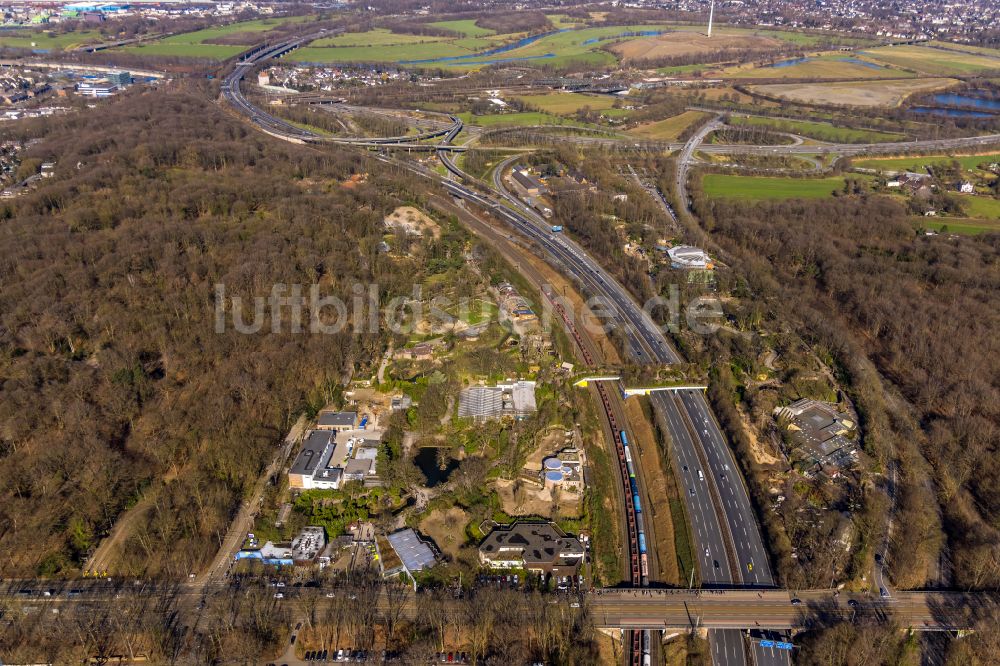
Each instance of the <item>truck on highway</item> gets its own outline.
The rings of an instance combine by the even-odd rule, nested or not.
[[[698,470],[698,477],[700,481],[704,481],[704,476],[702,470]]]

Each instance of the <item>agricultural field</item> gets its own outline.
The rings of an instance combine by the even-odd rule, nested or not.
[[[470,55],[473,51],[458,46],[452,41],[435,41],[431,38],[423,42],[376,46],[321,47],[309,46],[297,49],[285,58],[298,62],[321,63],[349,63],[394,62],[447,58]]]
[[[976,235],[986,233],[1000,233],[1000,221],[964,219],[956,218],[929,218],[921,217],[913,219],[915,226],[945,233],[953,233],[963,235]]]
[[[467,113],[456,114],[466,123],[486,127],[492,127],[506,125],[521,125],[525,126],[555,124],[577,124],[559,116],[538,112],[531,112],[485,115],[474,115]]]
[[[823,198],[844,187],[846,180],[842,177],[831,177],[814,179],[750,176],[738,176],[718,174],[706,174],[703,178],[702,185],[705,195],[711,198],[731,198],[755,201],[803,198]]]
[[[747,68],[740,66],[726,73],[727,77],[741,79],[863,79],[896,78],[910,75],[908,73],[895,70],[855,57],[841,54],[831,55],[827,54],[786,60],[770,65]]]
[[[718,34],[710,38],[697,32],[671,31],[660,35],[630,39],[613,45],[611,49],[626,63],[637,61],[684,55],[709,55],[721,49],[779,49],[783,44],[776,38],[751,35]]]
[[[446,37],[394,33],[386,29],[378,28],[362,33],[347,33],[328,38],[320,39],[310,43],[310,47],[346,47],[369,46],[373,47],[382,46],[446,41]]]
[[[912,156],[897,158],[875,158],[852,160],[852,166],[859,168],[892,171],[926,172],[927,167],[937,164],[949,164],[956,160],[965,170],[975,170],[979,164],[987,163],[1000,162],[1000,154],[986,154],[982,155],[949,156],[945,155],[917,156]]]
[[[761,126],[781,132],[787,132],[828,142],[839,143],[870,143],[900,141],[907,139],[903,134],[883,132],[874,130],[843,127],[838,127],[829,123],[754,116],[744,117],[733,116],[730,121],[732,125],[755,126]]]
[[[992,220],[1000,224],[1000,200],[983,196],[962,196],[961,201],[967,215],[971,218],[987,220]]]
[[[576,19],[563,14],[547,14],[546,17],[553,26],[557,29],[572,28],[581,27],[585,25],[584,21],[581,19]]]
[[[610,110],[616,100],[609,95],[596,95],[577,93],[556,92],[550,94],[528,95],[518,97],[517,99],[541,110],[548,113],[563,115],[572,114],[585,107],[598,111]]]
[[[958,51],[982,55],[996,58],[1000,58],[1000,49],[996,49],[970,45],[946,42],[935,40],[931,40],[926,46],[952,51]]]
[[[495,34],[495,31],[477,26],[475,19],[465,19],[461,20],[441,21],[426,24],[430,26],[445,29],[461,34],[465,37],[481,37]]]
[[[32,49],[40,51],[51,51],[64,50],[100,41],[104,38],[96,31],[76,31],[64,34],[57,34],[47,30],[19,30],[15,32],[0,32],[0,47],[7,48],[15,48]]]
[[[898,106],[912,94],[943,89],[959,82],[955,79],[943,78],[931,78],[927,79],[899,79],[879,81],[859,81],[819,83],[754,85],[750,89],[754,92],[790,101],[811,104],[840,106],[889,107]]]
[[[217,60],[223,60],[241,53],[259,40],[259,35],[288,23],[314,20],[313,16],[294,16],[247,21],[209,28],[193,32],[169,36],[155,41],[123,47],[115,50],[134,53],[145,56],[176,57],[188,57]],[[245,34],[245,39],[237,39],[235,44],[216,44],[211,42],[220,38]]]
[[[863,55],[881,62],[915,71],[923,74],[938,75],[958,75],[971,74],[987,70],[1000,70],[1000,56],[990,57],[980,54],[964,53],[925,46],[905,45],[903,46],[881,47],[862,52]]]
[[[677,140],[683,131],[692,125],[706,118],[709,114],[697,111],[686,111],[675,116],[659,121],[641,124],[627,132],[634,136],[648,139],[670,141]]]
[[[604,45],[619,38],[626,33],[647,31],[668,30],[668,26],[662,24],[648,25],[608,26],[565,31],[554,33],[521,47],[502,54],[503,58],[526,58],[537,59],[540,64],[557,65],[573,62],[585,62],[594,66],[615,63],[615,56],[600,49]]]

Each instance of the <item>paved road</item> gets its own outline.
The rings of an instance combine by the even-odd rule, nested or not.
[[[780,629],[805,628],[818,621],[838,618],[877,622],[894,621],[900,626],[923,631],[935,631],[969,627],[975,618],[996,608],[996,595],[956,592],[897,592],[891,600],[880,599],[877,595],[842,593],[836,596],[832,590],[748,590],[744,588],[709,590],[616,588],[599,590],[585,595],[549,595],[554,603],[578,602],[588,607],[596,626],[653,630],[690,628],[696,626],[714,629],[731,629],[738,635],[741,629],[764,627]],[[21,581],[0,583],[0,596],[9,607],[92,607],[120,603],[132,595],[157,600],[167,595],[174,603],[161,605],[163,613],[200,612],[199,603],[203,598],[221,595],[241,594],[225,584],[213,583],[203,586],[191,583],[171,584],[144,582],[142,591],[124,581],[82,580],[68,585],[51,581]],[[290,611],[298,612],[340,601],[336,595],[346,594],[342,588],[286,588],[279,603]],[[422,610],[421,595],[410,594],[402,602],[403,613],[411,619]],[[380,610],[389,609],[391,602],[383,593],[375,603]],[[456,601],[456,612],[465,606]],[[52,589],[51,596],[43,596],[43,592]]]

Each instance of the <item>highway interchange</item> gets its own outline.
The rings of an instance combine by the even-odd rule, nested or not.
[[[446,191],[508,222],[518,233],[528,238],[552,265],[576,281],[587,295],[600,299],[612,322],[621,329],[634,362],[642,364],[672,364],[682,361],[654,320],[604,268],[568,236],[553,233],[544,219],[507,190],[502,181],[504,169],[518,157],[512,157],[494,170],[492,189],[470,178],[456,166],[447,153],[459,148],[450,144],[463,129],[460,119],[452,117],[453,125],[408,137],[365,138],[322,138],[257,109],[243,97],[239,81],[262,61],[279,56],[314,37],[310,36],[251,52],[223,82],[224,98],[265,132],[286,140],[304,143],[341,143],[366,147],[393,148],[403,147],[435,150],[449,173],[448,178],[421,166],[391,161],[424,176],[441,181]],[[752,586],[763,591],[774,586],[767,553],[742,474],[705,397],[699,390],[654,394],[652,402],[670,435],[674,471],[679,479],[691,523],[702,587]],[[903,144],[796,146],[700,146],[705,137],[722,123],[717,117],[683,145],[664,144],[664,148],[679,149],[678,193],[685,193],[687,167],[693,162],[695,151],[793,154],[797,152],[851,154],[912,149],[943,149],[996,142],[1000,136],[966,138]],[[714,660],[720,664],[747,664],[748,657],[741,629],[749,626],[749,617],[731,623],[701,624],[721,629],[710,633]],[[787,653],[762,654],[754,647],[754,663],[787,663]],[[576,136],[575,141],[594,144],[613,143],[611,139]],[[769,615],[753,603],[754,626]],[[786,628],[793,624],[774,618],[771,628]],[[439,144],[421,143],[430,138],[440,138]]]

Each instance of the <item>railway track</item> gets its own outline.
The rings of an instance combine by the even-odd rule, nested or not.
[[[643,517],[631,453],[623,424],[619,424],[612,408],[607,387],[602,383],[597,383],[596,388],[602,404],[603,413],[612,434],[619,465],[623,491],[626,499],[624,504],[627,526],[628,554],[630,582],[633,587],[646,587],[649,583],[648,556]],[[631,666],[650,665],[650,630],[627,630],[624,642],[628,645],[628,662]],[[595,361],[576,326],[567,315],[563,306],[548,289],[545,294],[574,340],[587,366],[596,366]]]

